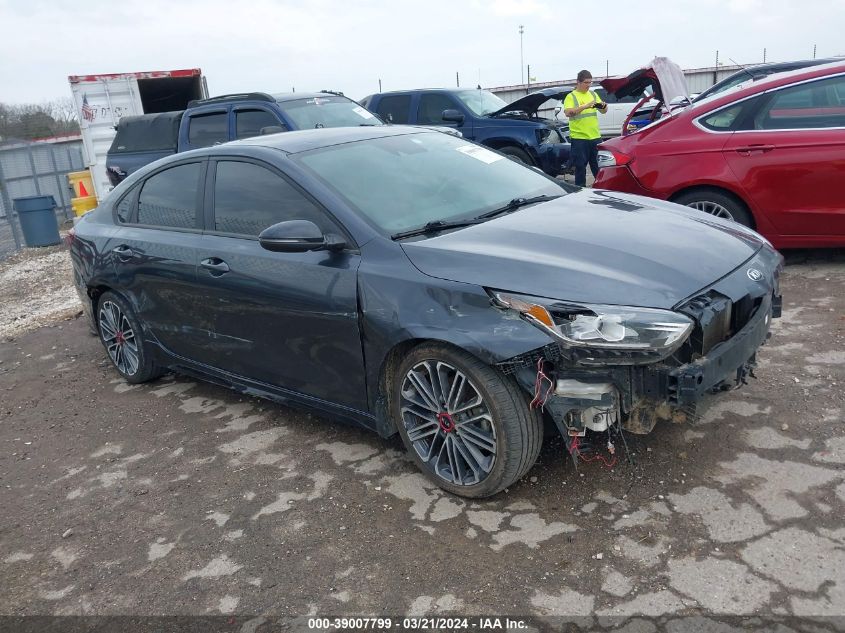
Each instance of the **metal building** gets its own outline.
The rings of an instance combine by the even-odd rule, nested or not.
[[[741,69],[741,66],[731,65],[721,65],[717,67],[709,67],[683,70],[690,94],[699,93],[732,74]],[[561,86],[570,89],[575,88],[576,78],[547,82],[495,87],[488,89],[506,102],[511,103],[521,97],[532,92],[546,88]],[[555,103],[549,102],[549,106],[540,110],[541,116],[550,116],[554,108]],[[607,77],[595,75],[594,80],[596,84]]]

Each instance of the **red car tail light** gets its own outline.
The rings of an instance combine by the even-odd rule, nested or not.
[[[622,166],[627,164],[633,161],[633,157],[616,150],[608,149],[606,150],[599,150],[598,155],[598,161],[599,167]]]

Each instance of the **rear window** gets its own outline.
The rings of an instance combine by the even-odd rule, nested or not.
[[[731,129],[741,112],[745,104],[741,103],[718,111],[701,120],[701,124],[710,129],[716,131],[723,131]]]
[[[181,111],[137,116],[125,116],[121,118],[118,124],[115,137],[108,153],[115,154],[144,151],[175,151],[177,145],[179,126],[183,115]]]

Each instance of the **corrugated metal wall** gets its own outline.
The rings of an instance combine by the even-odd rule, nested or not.
[[[84,169],[81,139],[52,143],[44,142],[20,143],[0,147],[0,259],[23,246],[22,240],[13,211],[14,198],[41,195],[52,195],[56,201],[58,218],[62,220],[70,218],[72,214],[70,204],[72,193],[67,182],[67,173]]]

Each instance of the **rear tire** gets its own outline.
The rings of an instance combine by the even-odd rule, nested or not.
[[[730,194],[713,189],[703,189],[682,194],[673,200],[673,202],[699,210],[724,219],[729,219],[751,228],[755,228],[752,217],[743,203]]]
[[[407,450],[415,463],[428,478],[444,490],[464,497],[479,498],[491,496],[523,477],[534,464],[539,454],[543,437],[543,424],[540,416],[529,408],[525,395],[515,382],[464,351],[439,343],[426,343],[411,350],[400,363],[392,387],[391,412]]]
[[[129,305],[123,298],[112,292],[105,292],[99,298],[96,315],[98,332],[101,340],[114,367],[127,382],[134,384],[150,381],[162,375],[164,371],[157,367],[153,359],[153,355],[143,337],[143,332],[140,323]]]

